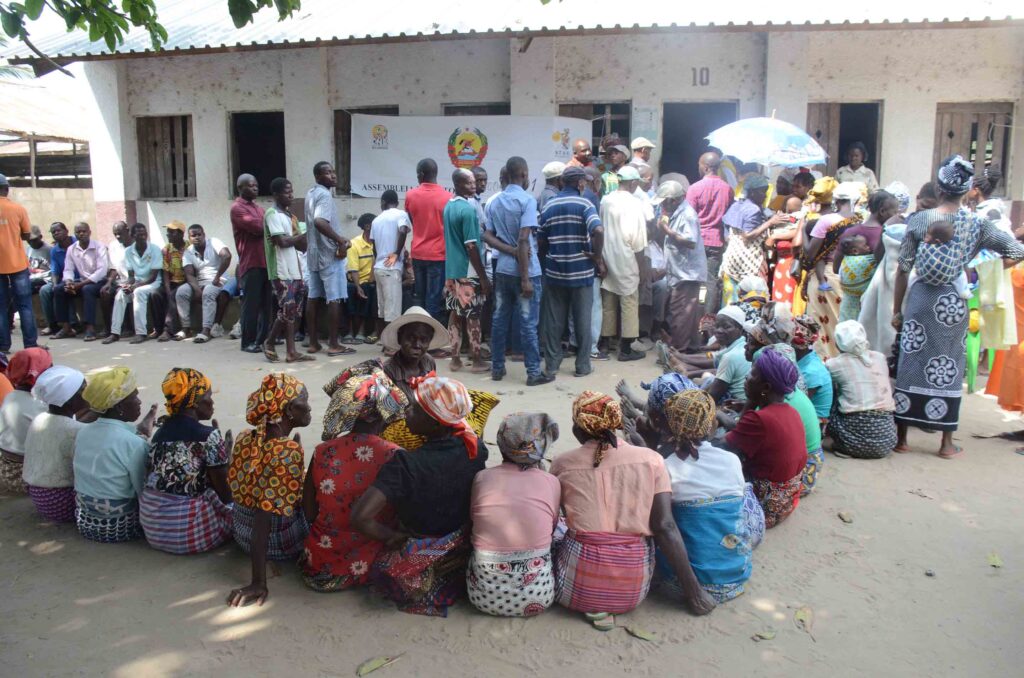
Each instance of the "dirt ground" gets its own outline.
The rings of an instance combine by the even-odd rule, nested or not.
[[[844,460],[828,454],[817,490],[758,548],[746,594],[698,620],[654,593],[636,610],[618,621],[657,634],[652,643],[633,638],[623,628],[602,634],[560,607],[530,620],[491,618],[462,602],[444,619],[405,615],[365,591],[317,594],[305,589],[292,563],[269,580],[270,598],[262,608],[228,609],[223,602],[229,590],[248,581],[249,561],[232,543],[204,555],[177,557],[154,551],[142,541],[126,545],[100,545],[80,539],[73,526],[44,523],[25,497],[0,499],[0,557],[5,575],[0,586],[4,622],[0,627],[0,674],[14,676],[354,675],[357,665],[372,657],[404,653],[400,660],[374,676],[574,676],[592,672],[607,675],[778,675],[812,671],[812,675],[1019,676],[1024,657],[1020,636],[1024,607],[1024,472],[1024,459],[1011,443],[971,437],[1022,427],[1020,419],[1002,412],[989,397],[974,395],[965,398],[958,440],[968,452],[952,462],[934,456],[938,435],[912,432],[913,452],[878,461]],[[83,369],[126,363],[138,371],[144,403],[159,402],[159,382],[169,366],[201,368],[213,379],[220,427],[241,430],[246,397],[270,366],[224,339],[206,345],[51,342],[57,361]],[[585,388],[610,392],[621,377],[636,383],[659,372],[650,357],[642,363],[597,363],[594,375],[577,380],[568,361],[555,384],[527,389],[522,364],[512,364],[503,383],[464,373],[466,384],[495,391],[504,399],[491,418],[486,437],[490,443],[502,416],[516,410],[548,411],[564,430],[555,452],[569,448],[570,399]],[[314,425],[300,433],[310,454],[327,401],[318,388],[351,359],[323,359],[292,371],[311,388]],[[797,628],[793,613],[804,606],[814,613],[810,633]],[[752,635],[773,630],[774,638],[755,642]],[[848,525],[836,516],[841,510],[853,517]],[[989,564],[994,553],[1002,562],[1000,569]],[[363,347],[359,359],[378,354]]]

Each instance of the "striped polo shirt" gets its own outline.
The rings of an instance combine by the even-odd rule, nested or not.
[[[590,236],[602,224],[594,205],[572,188],[565,189],[547,203],[539,219],[540,227],[536,235],[547,240],[548,250],[544,264],[546,283],[568,287],[582,287],[592,285],[594,272],[593,262],[589,255],[591,251]]]

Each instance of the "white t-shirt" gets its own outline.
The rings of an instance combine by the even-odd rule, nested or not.
[[[600,210],[600,219],[604,229],[604,240],[603,255],[608,273],[601,283],[601,288],[620,296],[628,296],[637,291],[640,282],[639,267],[635,253],[643,252],[647,244],[646,222],[641,201],[625,190],[615,190],[606,195],[601,201]]]
[[[268,269],[273,279],[293,281],[303,279],[303,267],[299,251],[294,247],[279,247],[274,245],[273,267],[268,260]],[[278,235],[289,237],[293,236],[292,221],[289,215],[272,207],[265,212],[265,224],[268,234],[271,238]]]
[[[25,454],[23,470],[23,480],[30,485],[46,488],[74,487],[73,461],[75,441],[78,432],[86,425],[69,417],[44,412],[36,417],[29,428],[25,443]]]
[[[672,492],[672,500],[676,502],[739,496],[743,496],[745,485],[741,461],[737,455],[713,446],[705,440],[698,448],[698,460],[688,457],[685,461],[674,453],[665,459],[665,466],[671,480]]]
[[[411,223],[407,213],[397,208],[389,208],[376,217],[371,224],[370,237],[373,241],[377,254],[374,269],[395,270],[401,270],[405,254],[404,250],[400,255],[398,261],[389,269],[385,265],[385,261],[389,255],[395,252],[401,231],[410,232],[411,228]]]
[[[195,269],[198,282],[201,284],[213,282],[222,263],[222,259],[219,253],[226,248],[225,243],[214,237],[207,237],[204,253],[200,256],[193,245],[189,245],[183,256],[183,266],[192,265]]]
[[[653,221],[655,216],[653,203],[647,193],[638,186],[635,190],[633,194],[643,205],[644,217],[647,222]]]
[[[110,266],[111,268],[116,269],[118,277],[121,281],[127,281],[128,275],[126,265],[126,249],[118,240],[114,239],[107,246],[107,250]]]
[[[23,456],[25,440],[30,426],[34,418],[48,409],[45,403],[34,398],[30,392],[15,390],[8,394],[0,407],[0,449]]]

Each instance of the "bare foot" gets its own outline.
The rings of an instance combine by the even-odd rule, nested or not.
[[[451,371],[455,372],[459,371],[463,368],[463,364],[461,360],[457,355],[451,359],[450,366]]]
[[[480,359],[476,359],[471,365],[470,372],[476,374],[484,373],[490,371],[490,365],[486,362]]]
[[[636,395],[624,379],[619,381],[616,387],[616,392],[622,399],[627,400],[633,405],[639,408],[643,408],[646,403]]]
[[[633,419],[639,418],[643,414],[641,410],[636,407],[633,402],[628,399],[623,398],[620,402],[623,413],[626,418]]]
[[[312,354],[316,354],[322,350],[321,346],[318,342],[317,344],[311,343],[307,349],[307,353]]]
[[[904,444],[897,444],[894,448],[894,452],[899,453],[906,453],[911,451],[910,445]]]

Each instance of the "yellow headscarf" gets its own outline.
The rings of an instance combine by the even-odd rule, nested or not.
[[[211,382],[205,375],[198,371],[190,368],[173,368],[167,375],[162,384],[162,391],[165,397],[168,414],[174,415],[182,410],[193,407],[200,397],[211,390]]]
[[[826,176],[816,180],[812,188],[808,193],[808,197],[805,203],[816,203],[823,206],[832,204],[833,200],[833,192],[839,184],[834,178]]]
[[[88,374],[87,385],[83,393],[83,397],[87,402],[92,410],[101,413],[106,412],[126,398],[137,389],[136,377],[133,371],[126,367],[117,367]]]

